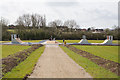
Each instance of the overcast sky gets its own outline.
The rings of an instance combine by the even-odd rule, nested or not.
[[[30,13],[28,14],[37,13],[43,15],[45,14],[47,19],[47,23],[54,20],[59,19],[63,21],[70,19],[74,19],[80,27],[81,28],[95,27],[96,28],[112,28],[112,26],[117,25],[118,25],[118,1],[120,0],[0,0],[0,17],[3,17],[9,20],[10,24],[14,24],[17,18],[23,14],[25,14]]]

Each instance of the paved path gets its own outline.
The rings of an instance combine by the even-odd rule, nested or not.
[[[91,76],[86,72],[85,71],[83,68],[78,65],[68,56],[67,55],[58,45],[46,45],[45,51],[44,52],[39,59],[35,68],[32,74],[27,78],[91,78]]]

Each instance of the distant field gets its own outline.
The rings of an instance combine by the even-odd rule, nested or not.
[[[14,29],[8,29],[7,31],[14,33],[17,31]]]
[[[0,41],[0,43],[6,43],[11,41]]]
[[[76,45],[72,45],[77,48],[88,52],[95,55],[103,58],[109,60],[116,62],[118,62],[118,46],[88,46]],[[120,62],[119,61],[119,63],[120,63]]]
[[[39,42],[43,40],[41,40],[21,40],[24,42]]]
[[[41,40],[21,40],[24,42],[39,42],[43,40]],[[12,41],[0,41],[0,43],[3,43],[10,42]]]
[[[64,40],[68,43],[77,43],[81,40]],[[57,40],[58,42],[63,43],[63,40]]]
[[[2,45],[2,58],[8,57],[7,56],[15,53],[23,50],[26,49],[30,48],[32,46],[26,46],[14,45]]]
[[[100,43],[104,42],[104,40],[88,40],[89,43]],[[120,41],[116,40],[113,40],[114,45],[115,44],[119,44],[117,43],[120,42]]]
[[[104,42],[104,40],[88,40],[89,43],[100,43]],[[76,43],[80,42],[80,40],[64,40],[68,43]],[[41,40],[21,40],[24,42],[39,42],[43,40]],[[114,45],[115,44],[118,44],[118,41],[117,40],[113,40]],[[0,41],[0,43],[10,42],[12,41]],[[63,40],[57,40],[58,42],[63,43]],[[119,42],[120,44],[120,41]]]
[[[104,42],[104,40],[88,40],[89,43],[100,43]],[[68,43],[76,43],[80,42],[80,40],[64,40]],[[117,40],[113,40],[114,45],[115,44],[118,44],[118,41]],[[57,40],[58,42],[63,43],[63,40]],[[120,41],[119,40],[119,42],[120,42]]]

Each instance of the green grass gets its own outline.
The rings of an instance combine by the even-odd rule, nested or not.
[[[60,46],[64,51],[65,52],[66,52],[69,57],[73,59],[76,63],[83,67],[86,71],[87,72],[92,76],[95,78],[117,78],[118,76],[110,71],[105,69],[106,68],[103,68],[94,63],[86,58],[83,57],[76,53],[75,53],[67,48],[62,46]]]
[[[27,49],[31,47],[32,46],[26,46],[14,45],[2,45],[2,58],[4,58],[8,56],[9,55],[13,54],[17,52],[22,51],[25,49]]]
[[[41,40],[21,40],[24,42],[39,42],[43,40]],[[0,41],[0,43],[3,43],[10,42],[12,41]]]
[[[0,41],[0,43],[6,43],[11,41]]]
[[[16,33],[16,30],[14,29],[8,29],[7,31],[11,32],[12,33]]]
[[[104,40],[88,40],[89,43],[100,43],[104,42]],[[80,42],[80,40],[64,40],[68,43],[76,43]],[[117,40],[113,40],[114,45],[115,44],[118,44],[118,41]],[[57,40],[58,42],[63,43],[63,40]],[[119,40],[119,42],[120,42],[120,41]]]
[[[89,43],[100,43],[104,42],[104,40],[88,40]],[[64,40],[68,43],[76,43],[80,42],[80,40]],[[24,42],[38,42],[43,40],[21,40]],[[119,41],[120,43],[120,41],[114,40],[113,41],[114,44],[118,44]],[[12,42],[10,41],[0,41],[0,43],[7,42]],[[63,40],[57,40],[58,42],[63,43]]]
[[[100,43],[104,42],[104,40],[88,40],[89,43]],[[113,42],[114,44],[118,44],[118,40],[113,40]]]
[[[76,43],[80,42],[80,40],[64,40],[68,43]],[[58,42],[63,43],[63,40],[57,40]]]
[[[113,40],[113,43],[116,44],[120,43],[120,40]]]
[[[3,43],[5,41],[0,41],[0,43]]]
[[[109,60],[116,62],[118,62],[118,46],[88,46],[76,45],[72,45],[77,48],[88,52],[95,55],[103,58]]]
[[[2,59],[2,45],[0,45],[0,59]]]
[[[41,40],[21,40],[24,42],[39,42],[43,40]]]
[[[88,40],[89,43],[100,43],[104,42],[104,40]]]
[[[24,78],[26,74],[30,74],[32,71],[39,58],[43,52],[45,47],[43,47],[45,46],[41,47],[32,53],[30,55],[27,59],[19,64],[19,65],[12,69],[12,71],[7,73],[3,78]]]

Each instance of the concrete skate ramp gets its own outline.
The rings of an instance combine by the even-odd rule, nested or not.
[[[112,44],[112,40],[107,40],[107,39],[102,43],[105,44]]]
[[[80,39],[82,40],[78,43],[81,44],[91,44],[89,43],[88,43],[87,39]]]
[[[85,35],[83,35],[83,39],[80,39],[82,40],[78,43],[81,44],[91,44],[89,43],[88,42]]]
[[[16,38],[12,40],[12,43],[19,44],[23,43],[23,40],[22,42],[20,38]]]
[[[85,35],[83,35],[83,39],[81,39],[81,41],[77,44],[86,45],[115,45],[111,42],[113,41],[113,36],[107,36],[107,39],[102,43],[89,43],[87,40]]]

